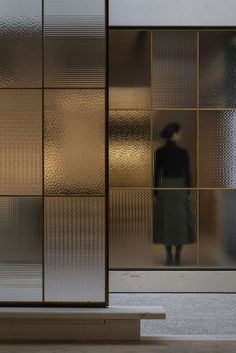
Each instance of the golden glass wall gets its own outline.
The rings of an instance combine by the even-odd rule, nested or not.
[[[106,170],[106,87],[106,43],[107,9],[106,0],[69,0],[65,1],[51,0],[0,0],[0,119],[1,123],[0,172],[0,305],[15,302],[36,302],[42,304],[94,305],[103,306],[107,303],[106,226],[107,203]]]
[[[236,204],[235,192],[236,176],[236,31],[228,30],[191,30],[161,29],[151,30],[125,29],[110,29],[110,70],[109,74],[110,102],[110,155],[110,268],[119,269],[139,269],[164,268],[169,265],[175,268],[222,268],[235,267],[235,244],[236,234],[234,223]],[[162,129],[171,123],[177,123],[181,128],[181,134],[177,140],[178,153],[187,161],[188,167],[186,182],[181,184],[179,180],[173,177],[176,172],[176,162],[180,155],[172,156],[173,166],[168,173],[173,176],[163,183],[163,175],[159,176],[159,166],[167,160],[167,155],[156,151],[164,150],[165,142],[161,135]],[[186,233],[188,238],[183,241],[180,260],[168,262],[168,251],[166,247],[170,241],[162,239],[163,234],[167,240],[172,232],[178,240]],[[172,249],[174,255],[175,245]]]

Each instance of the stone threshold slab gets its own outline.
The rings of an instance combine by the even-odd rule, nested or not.
[[[47,342],[54,341],[107,341],[119,340],[124,341],[138,341],[141,339],[140,332],[140,320],[161,320],[167,318],[163,308],[158,306],[110,306],[106,308],[49,308],[30,307],[26,308],[20,307],[0,307],[0,342],[16,341],[19,342],[43,341]]]

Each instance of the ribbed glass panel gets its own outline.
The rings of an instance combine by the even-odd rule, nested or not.
[[[63,302],[104,302],[105,290],[105,245],[104,226],[105,215],[104,198],[58,197],[45,197],[45,297],[46,301]]]
[[[228,108],[236,108],[236,68],[235,64],[236,58],[236,31],[204,31],[200,33],[200,106],[203,107]]]
[[[110,253],[110,268],[135,268],[150,267],[152,264],[152,194],[150,189],[119,189],[112,188],[110,191],[110,235],[109,239]]]
[[[101,88],[105,86],[105,0],[93,0],[89,1],[85,0],[69,0],[65,1],[51,0],[45,0],[45,83],[46,87],[72,87],[89,88],[94,87]]]
[[[42,32],[41,26],[42,20],[42,0],[0,0],[0,46],[1,50],[0,61],[0,87],[40,87],[42,84],[42,40],[41,36]]]
[[[110,139],[109,152],[110,174],[110,186],[141,187],[151,186],[151,114],[146,111],[116,111],[110,111]]]
[[[42,211],[42,197],[0,197],[0,300],[5,301],[38,301],[42,300]]]
[[[151,74],[151,35],[149,31],[123,30],[116,30],[114,31],[110,31],[109,40],[109,101],[110,109],[141,109],[145,110],[150,109],[150,96]]]
[[[42,192],[42,102],[41,90],[31,90],[27,89],[15,90],[16,89],[4,90],[0,90],[0,124],[1,122],[0,137],[1,144],[0,153],[0,195],[40,195]]]
[[[154,109],[161,108],[181,108],[196,107],[196,84],[197,44],[197,36],[196,31],[153,31],[153,55],[152,60],[153,64],[152,73],[152,104]]]
[[[45,91],[45,128],[44,132],[45,144],[45,192],[48,194],[79,194],[102,195],[104,192],[104,155],[105,95],[104,90],[54,90],[50,89]]]
[[[201,190],[200,193],[200,266],[221,267],[235,267],[236,263],[236,239],[235,235],[236,223],[236,190]]]
[[[200,135],[199,133],[200,141],[199,145],[200,147],[200,163],[199,167],[200,175],[200,186],[206,188],[210,187],[215,188],[225,187],[226,188],[236,188],[236,137],[235,133],[236,125],[236,111],[205,111],[200,113]]]

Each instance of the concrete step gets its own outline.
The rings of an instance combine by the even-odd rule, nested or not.
[[[0,308],[0,341],[70,341],[131,340],[140,340],[140,320],[161,320],[166,318],[164,308],[157,306],[110,306],[106,308],[83,308],[29,307],[25,308],[21,307],[4,307]]]

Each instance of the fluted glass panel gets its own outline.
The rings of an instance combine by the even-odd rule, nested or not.
[[[236,266],[236,239],[235,235],[236,223],[236,190],[201,190],[200,193],[200,266],[227,267]]]
[[[41,0],[0,0],[0,46],[1,50],[0,61],[0,87],[40,87],[42,84],[42,40],[41,36],[42,32],[41,28],[42,16],[42,4]]]
[[[147,189],[129,189],[111,188],[110,193],[110,235],[109,239],[110,253],[110,268],[138,268],[143,267],[149,268],[152,264],[152,220],[152,197],[151,190]]]
[[[157,111],[152,113],[153,123],[153,151],[154,169],[153,173],[154,179],[154,187],[163,188],[187,188],[196,186],[196,162],[197,126],[197,114],[193,111]],[[162,132],[170,126],[173,122],[179,125],[180,131],[179,139],[170,146],[169,141],[161,137]]]
[[[133,186],[131,187],[151,186],[151,116],[149,112],[145,111],[110,111],[110,144],[109,148],[110,170],[110,185],[113,186]]]
[[[181,108],[196,107],[196,75],[197,53],[197,35],[195,31],[154,31],[153,33],[152,82],[152,104],[154,109],[159,108]]]
[[[38,301],[42,300],[42,211],[42,197],[0,197],[0,300],[5,301]]]
[[[225,108],[236,107],[236,67],[235,63],[236,59],[236,31],[202,31],[200,34],[200,107],[214,107]]]
[[[110,109],[150,109],[150,96],[151,74],[151,47],[150,49],[151,36],[149,31],[123,30],[111,30],[109,37],[109,101]]]
[[[1,123],[0,136],[1,145],[0,150],[0,195],[33,195],[42,193],[42,95],[41,90],[31,90],[27,89],[15,90],[16,89],[4,90],[0,90],[0,119]]]
[[[104,193],[104,130],[105,98],[104,90],[54,90],[50,89],[45,91],[45,129],[44,133],[45,141],[45,192],[48,194],[80,194],[100,195]]]
[[[200,163],[199,167],[200,177],[200,187],[212,187],[214,188],[223,187],[229,188],[236,187],[236,137],[235,133],[236,125],[236,111],[205,111],[200,113],[200,144],[199,142],[200,150]]]
[[[94,87],[101,88],[105,86],[105,0],[79,0],[81,1],[73,0],[62,1],[54,0],[45,0],[45,83],[46,87],[70,87],[89,88]]]
[[[45,197],[45,300],[57,302],[104,302],[105,289],[105,252],[104,219],[105,215],[104,198],[58,197]]]

